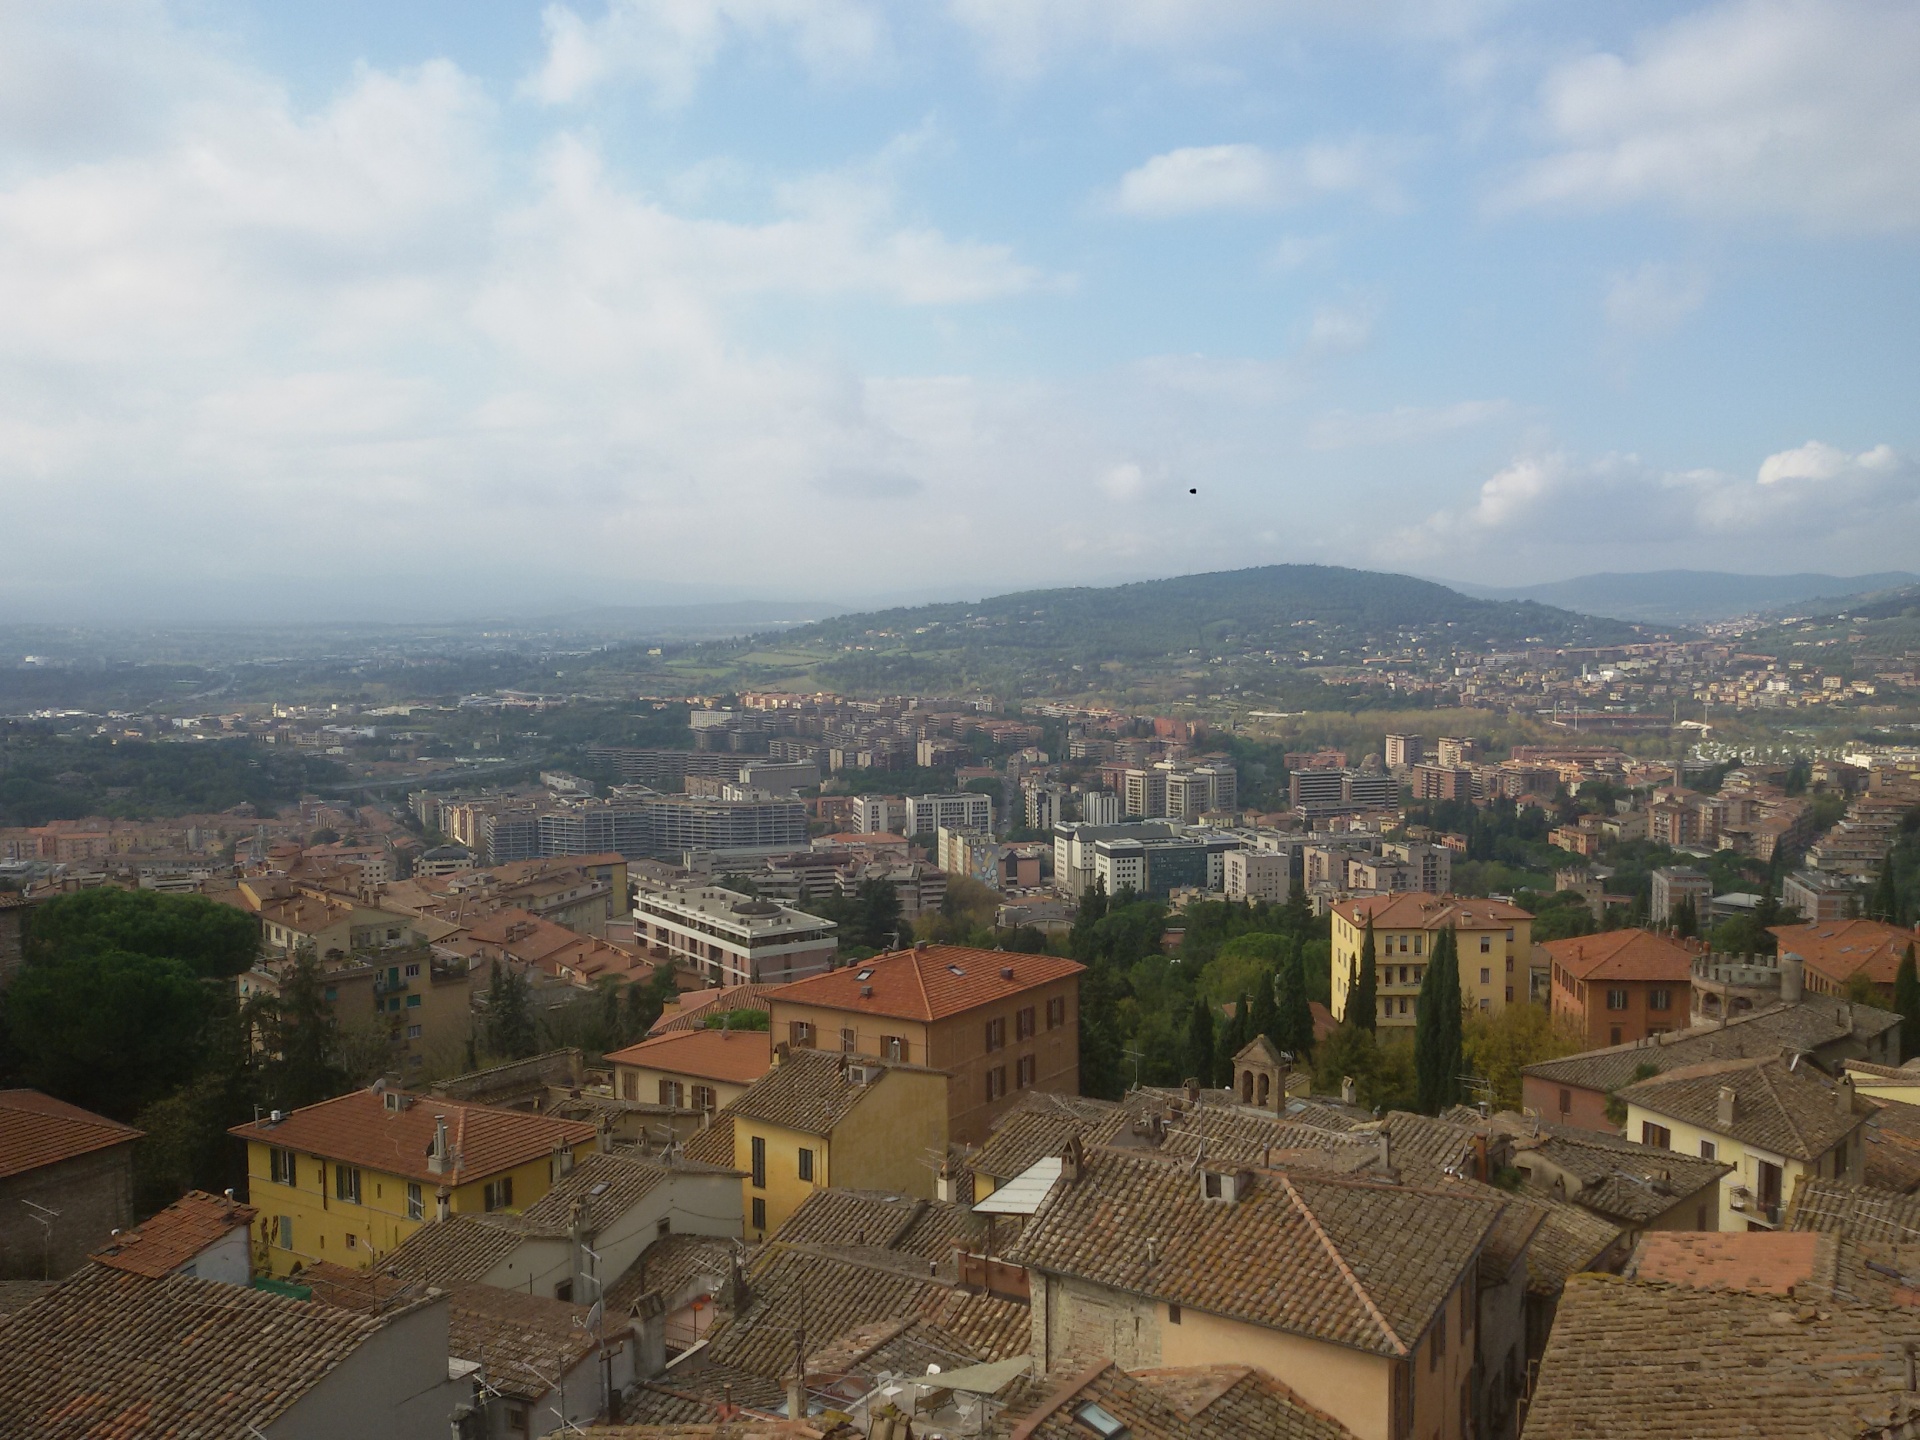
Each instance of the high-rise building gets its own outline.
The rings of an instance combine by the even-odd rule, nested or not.
[[[1037,785],[1023,788],[1023,796],[1026,827],[1050,832],[1054,825],[1064,818],[1065,792],[1060,787],[1052,785]]]
[[[858,796],[853,803],[854,828],[859,834],[905,834],[907,824],[907,802],[903,796]]]
[[[1456,767],[1466,765],[1476,758],[1478,743],[1471,737],[1441,737],[1437,743],[1435,759],[1440,766]]]
[[[1389,734],[1385,737],[1384,762],[1390,769],[1404,769],[1420,764],[1424,757],[1424,738],[1416,734]]]
[[[1283,903],[1288,897],[1290,885],[1290,856],[1280,853],[1243,849],[1227,852],[1223,858],[1223,887],[1228,899],[1238,901],[1264,901],[1276,904]]]
[[[1125,817],[1149,819],[1164,816],[1167,812],[1167,771],[1159,768],[1127,770],[1124,775],[1123,803]]]
[[[1111,791],[1084,791],[1080,797],[1081,819],[1089,824],[1107,826],[1119,824],[1123,817],[1123,802],[1121,796]]]
[[[952,794],[909,797],[906,802],[906,833],[913,835],[936,834],[939,829],[970,830],[991,833],[993,828],[993,804],[990,796],[972,792],[961,792]]]

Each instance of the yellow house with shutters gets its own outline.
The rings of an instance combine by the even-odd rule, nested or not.
[[[278,1277],[322,1259],[351,1267],[367,1267],[427,1223],[456,1214],[521,1211],[543,1197],[558,1178],[598,1148],[593,1125],[525,1112],[461,1103],[381,1087],[358,1091],[286,1114],[276,1113],[230,1131],[247,1144],[250,1204],[256,1208],[256,1266]]]
[[[1345,1020],[1348,995],[1358,980],[1367,924],[1371,918],[1375,935],[1377,1030],[1412,1033],[1427,962],[1442,931],[1455,931],[1462,1002],[1468,1009],[1489,1014],[1502,1014],[1508,1005],[1529,1003],[1532,914],[1508,903],[1484,898],[1443,896],[1419,891],[1345,899],[1331,906],[1331,1009],[1336,1019]]]
[[[948,1077],[946,1072],[855,1055],[790,1048],[783,1043],[776,1047],[774,1067],[729,1107],[733,1133],[735,1168],[743,1172],[745,1236],[757,1243],[771,1235],[814,1189],[832,1186],[935,1198],[935,1177],[948,1145]]]

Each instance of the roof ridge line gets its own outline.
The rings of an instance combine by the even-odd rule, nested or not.
[[[1777,1061],[1763,1061],[1755,1068],[1790,1131],[1803,1150],[1810,1152],[1812,1147],[1798,1125],[1790,1108],[1776,1089],[1768,1072],[1769,1065],[1780,1063]]]
[[[1358,1277],[1353,1272],[1288,1176],[1283,1173],[1278,1178],[1290,1199],[1367,1311],[1403,1357],[1411,1354],[1411,1349],[1397,1333],[1373,1301]]]

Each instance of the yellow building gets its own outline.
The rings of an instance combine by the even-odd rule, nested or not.
[[[1792,1064],[1776,1059],[1737,1059],[1686,1066],[1619,1089],[1615,1094],[1627,1107],[1627,1137],[1635,1142],[1733,1166],[1721,1181],[1719,1228],[1723,1231],[1778,1229],[1784,1224],[1783,1208],[1803,1177],[1863,1181],[1865,1169],[1864,1125],[1872,1103],[1857,1099],[1850,1077],[1831,1082],[1809,1063]]]
[[[774,1067],[730,1107],[735,1168],[743,1172],[747,1239],[758,1242],[774,1231],[810,1193],[819,1188],[872,1189],[934,1199],[936,1171],[947,1150],[947,1076],[944,1072],[853,1055],[790,1049],[777,1045]]]
[[[712,1030],[700,1028],[669,1031],[608,1054],[605,1059],[614,1067],[616,1092],[623,1100],[709,1111],[731,1104],[768,1071],[772,1062],[771,1038],[767,1031]]]
[[[1406,892],[1344,900],[1332,906],[1331,934],[1332,1012],[1344,1021],[1348,994],[1358,978],[1361,952],[1369,917],[1373,924],[1376,948],[1377,1027],[1384,1031],[1414,1028],[1417,996],[1436,940],[1449,927],[1456,932],[1462,1000],[1468,1008],[1498,1015],[1510,1004],[1529,1001],[1532,914],[1498,900]]]
[[[596,1150],[597,1132],[590,1124],[376,1088],[358,1091],[283,1115],[279,1113],[231,1130],[248,1148],[249,1202],[258,1212],[256,1235],[263,1268],[278,1277],[321,1259],[360,1268],[392,1250],[424,1224],[447,1215],[522,1210],[539,1200],[559,1177]]]

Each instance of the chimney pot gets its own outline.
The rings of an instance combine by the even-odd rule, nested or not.
[[[1735,1120],[1737,1100],[1737,1093],[1732,1086],[1723,1086],[1718,1089],[1717,1118],[1718,1125],[1723,1129],[1731,1127]]]

